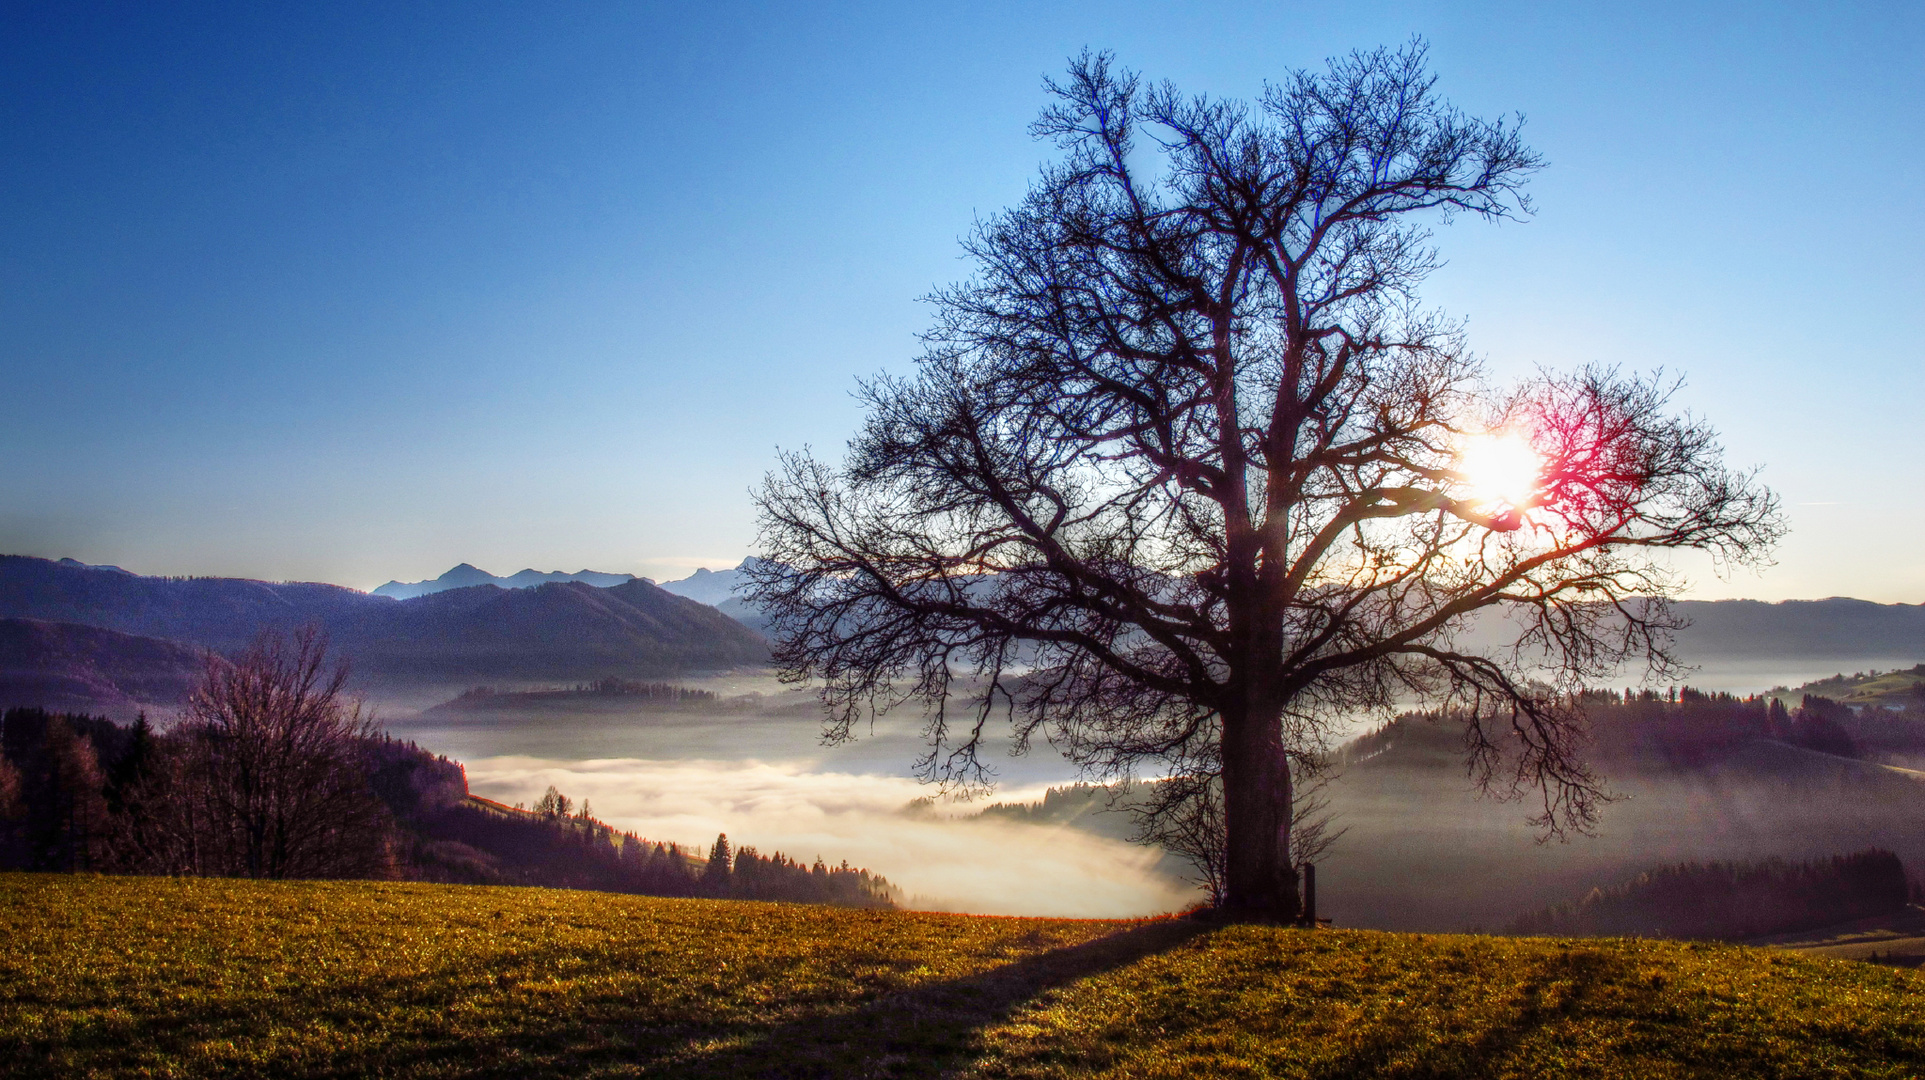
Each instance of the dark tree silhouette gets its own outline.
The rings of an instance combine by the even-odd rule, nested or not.
[[[117,731],[105,720],[51,713],[35,708],[8,709],[0,726],[0,745],[13,762],[7,771],[13,775],[21,821],[16,831],[25,845],[23,864],[30,869],[68,871],[100,870],[108,836],[108,809],[102,795],[102,772],[92,733],[98,726]]]
[[[1665,670],[1673,578],[1653,549],[1698,548],[1735,561],[1759,558],[1780,530],[1773,495],[1723,466],[1713,431],[1669,410],[1666,384],[1601,368],[1493,390],[1454,325],[1418,309],[1414,289],[1438,263],[1425,224],[1461,213],[1502,220],[1529,212],[1520,186],[1541,163],[1510,123],[1468,119],[1436,96],[1421,45],[1339,58],[1323,73],[1296,72],[1253,105],[1181,96],[1087,54],[1075,61],[1033,130],[1064,150],[1020,206],[986,221],[965,244],[977,275],[932,297],[938,313],[916,376],[866,382],[867,422],[840,467],[790,453],[758,494],[764,556],[750,572],[786,677],[822,684],[830,738],[849,737],[864,716],[914,699],[933,705],[926,775],[967,785],[986,779],[977,754],[993,713],[1009,715],[1020,747],[1041,735],[1095,774],[1220,772],[1226,822],[1226,906],[1250,918],[1294,918],[1292,759],[1314,745],[1332,717],[1420,698],[1463,717],[1474,774],[1492,790],[1542,792],[1541,823],[1554,831],[1590,822],[1600,788],[1573,751],[1579,721],[1567,691],[1635,656]],[[1514,634],[1510,650],[1471,648],[1464,632],[1478,612],[1495,607]]]
[[[539,815],[552,818],[565,818],[571,815],[574,803],[551,784],[542,798],[535,805],[534,812]]]
[[[22,797],[21,782],[19,772],[4,755],[0,753],[0,823],[9,822],[25,814],[25,803]]]

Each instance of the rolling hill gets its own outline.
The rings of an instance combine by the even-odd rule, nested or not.
[[[392,611],[377,609],[330,626],[338,645],[371,677],[397,681],[586,680],[608,677],[630,678],[756,664],[767,660],[767,644],[760,636],[710,606],[669,594],[643,580],[606,588],[571,581],[512,591],[484,585],[448,591],[396,603]]]
[[[263,628],[289,629],[312,621],[331,628],[397,602],[339,586],[317,583],[272,583],[247,579],[158,577],[23,556],[0,556],[0,618],[26,618],[88,625],[226,650],[242,647]]]
[[[165,713],[179,707],[202,668],[201,650],[177,642],[77,624],[26,619],[0,619],[0,707],[37,706],[57,711],[83,711],[103,714],[125,721],[142,711]]]
[[[1696,664],[1715,659],[1855,659],[1865,657],[1913,657],[1925,661],[1925,605],[1883,604],[1841,597],[1814,600],[1794,600],[1771,603],[1751,600],[1683,601],[1676,606],[1691,625],[1679,635],[1680,652]]]

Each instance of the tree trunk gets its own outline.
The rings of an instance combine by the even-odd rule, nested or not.
[[[1280,704],[1253,707],[1239,716],[1224,716],[1222,753],[1227,845],[1225,913],[1238,919],[1282,923],[1293,921],[1299,916],[1298,890],[1289,847],[1293,792],[1288,763],[1282,744]]]

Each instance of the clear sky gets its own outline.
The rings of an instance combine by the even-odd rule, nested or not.
[[[1925,4],[1128,3],[1075,4],[13,4],[0,15],[0,551],[118,563],[140,572],[324,580],[359,586],[431,576],[464,559],[493,571],[590,568],[666,577],[739,561],[754,539],[748,493],[780,446],[834,451],[856,428],[855,377],[907,366],[928,312],[915,298],[966,273],[956,242],[975,220],[1017,200],[1049,149],[1026,136],[1044,77],[1087,44],[1183,89],[1249,98],[1267,79],[1351,49],[1427,37],[1444,94],[1474,114],[1519,113],[1550,166],[1532,186],[1540,213],[1527,225],[1456,224],[1438,237],[1450,264],[1426,291],[1430,302],[1469,319],[1473,343],[1501,372],[1599,361],[1685,373],[1684,403],[1719,426],[1734,462],[1759,465],[1788,503],[1793,532],[1763,576],[1694,573],[1697,595],[1925,600],[1925,274]]]

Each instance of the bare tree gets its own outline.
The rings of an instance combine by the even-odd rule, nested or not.
[[[346,665],[328,665],[325,640],[311,627],[288,637],[270,631],[232,662],[210,658],[181,723],[168,735],[175,746],[155,811],[171,819],[155,823],[152,845],[174,872],[272,878],[359,877],[378,875],[389,863],[387,814],[368,784],[359,751],[373,726],[344,695]]]
[[[1490,791],[1542,793],[1537,821],[1553,832],[1590,823],[1602,791],[1577,754],[1583,729],[1570,692],[1635,658],[1666,672],[1676,579],[1660,553],[1687,547],[1739,562],[1762,558],[1780,530],[1774,497],[1749,474],[1730,472],[1708,425],[1669,409],[1669,383],[1601,368],[1495,389],[1466,348],[1460,326],[1419,309],[1415,289],[1438,262],[1426,225],[1461,213],[1497,220],[1529,214],[1521,185],[1541,164],[1512,124],[1467,118],[1436,96],[1422,45],[1351,55],[1268,88],[1254,105],[1184,96],[1084,54],[1033,129],[1063,149],[1022,204],[983,223],[966,243],[976,276],[932,297],[938,314],[916,376],[864,383],[869,419],[840,467],[791,453],[758,494],[765,560],[752,569],[753,599],[769,613],[784,676],[821,682],[831,738],[849,738],[859,720],[912,699],[932,705],[925,775],[967,785],[986,779],[978,753],[993,715],[1009,717],[1019,749],[1041,736],[1096,775],[1163,771],[1214,756],[1220,764],[1226,848],[1224,906],[1242,918],[1294,919],[1292,755],[1318,748],[1337,718],[1421,700],[1463,719],[1472,774]],[[1473,647],[1465,631],[1482,620],[1514,631],[1505,649]]]

